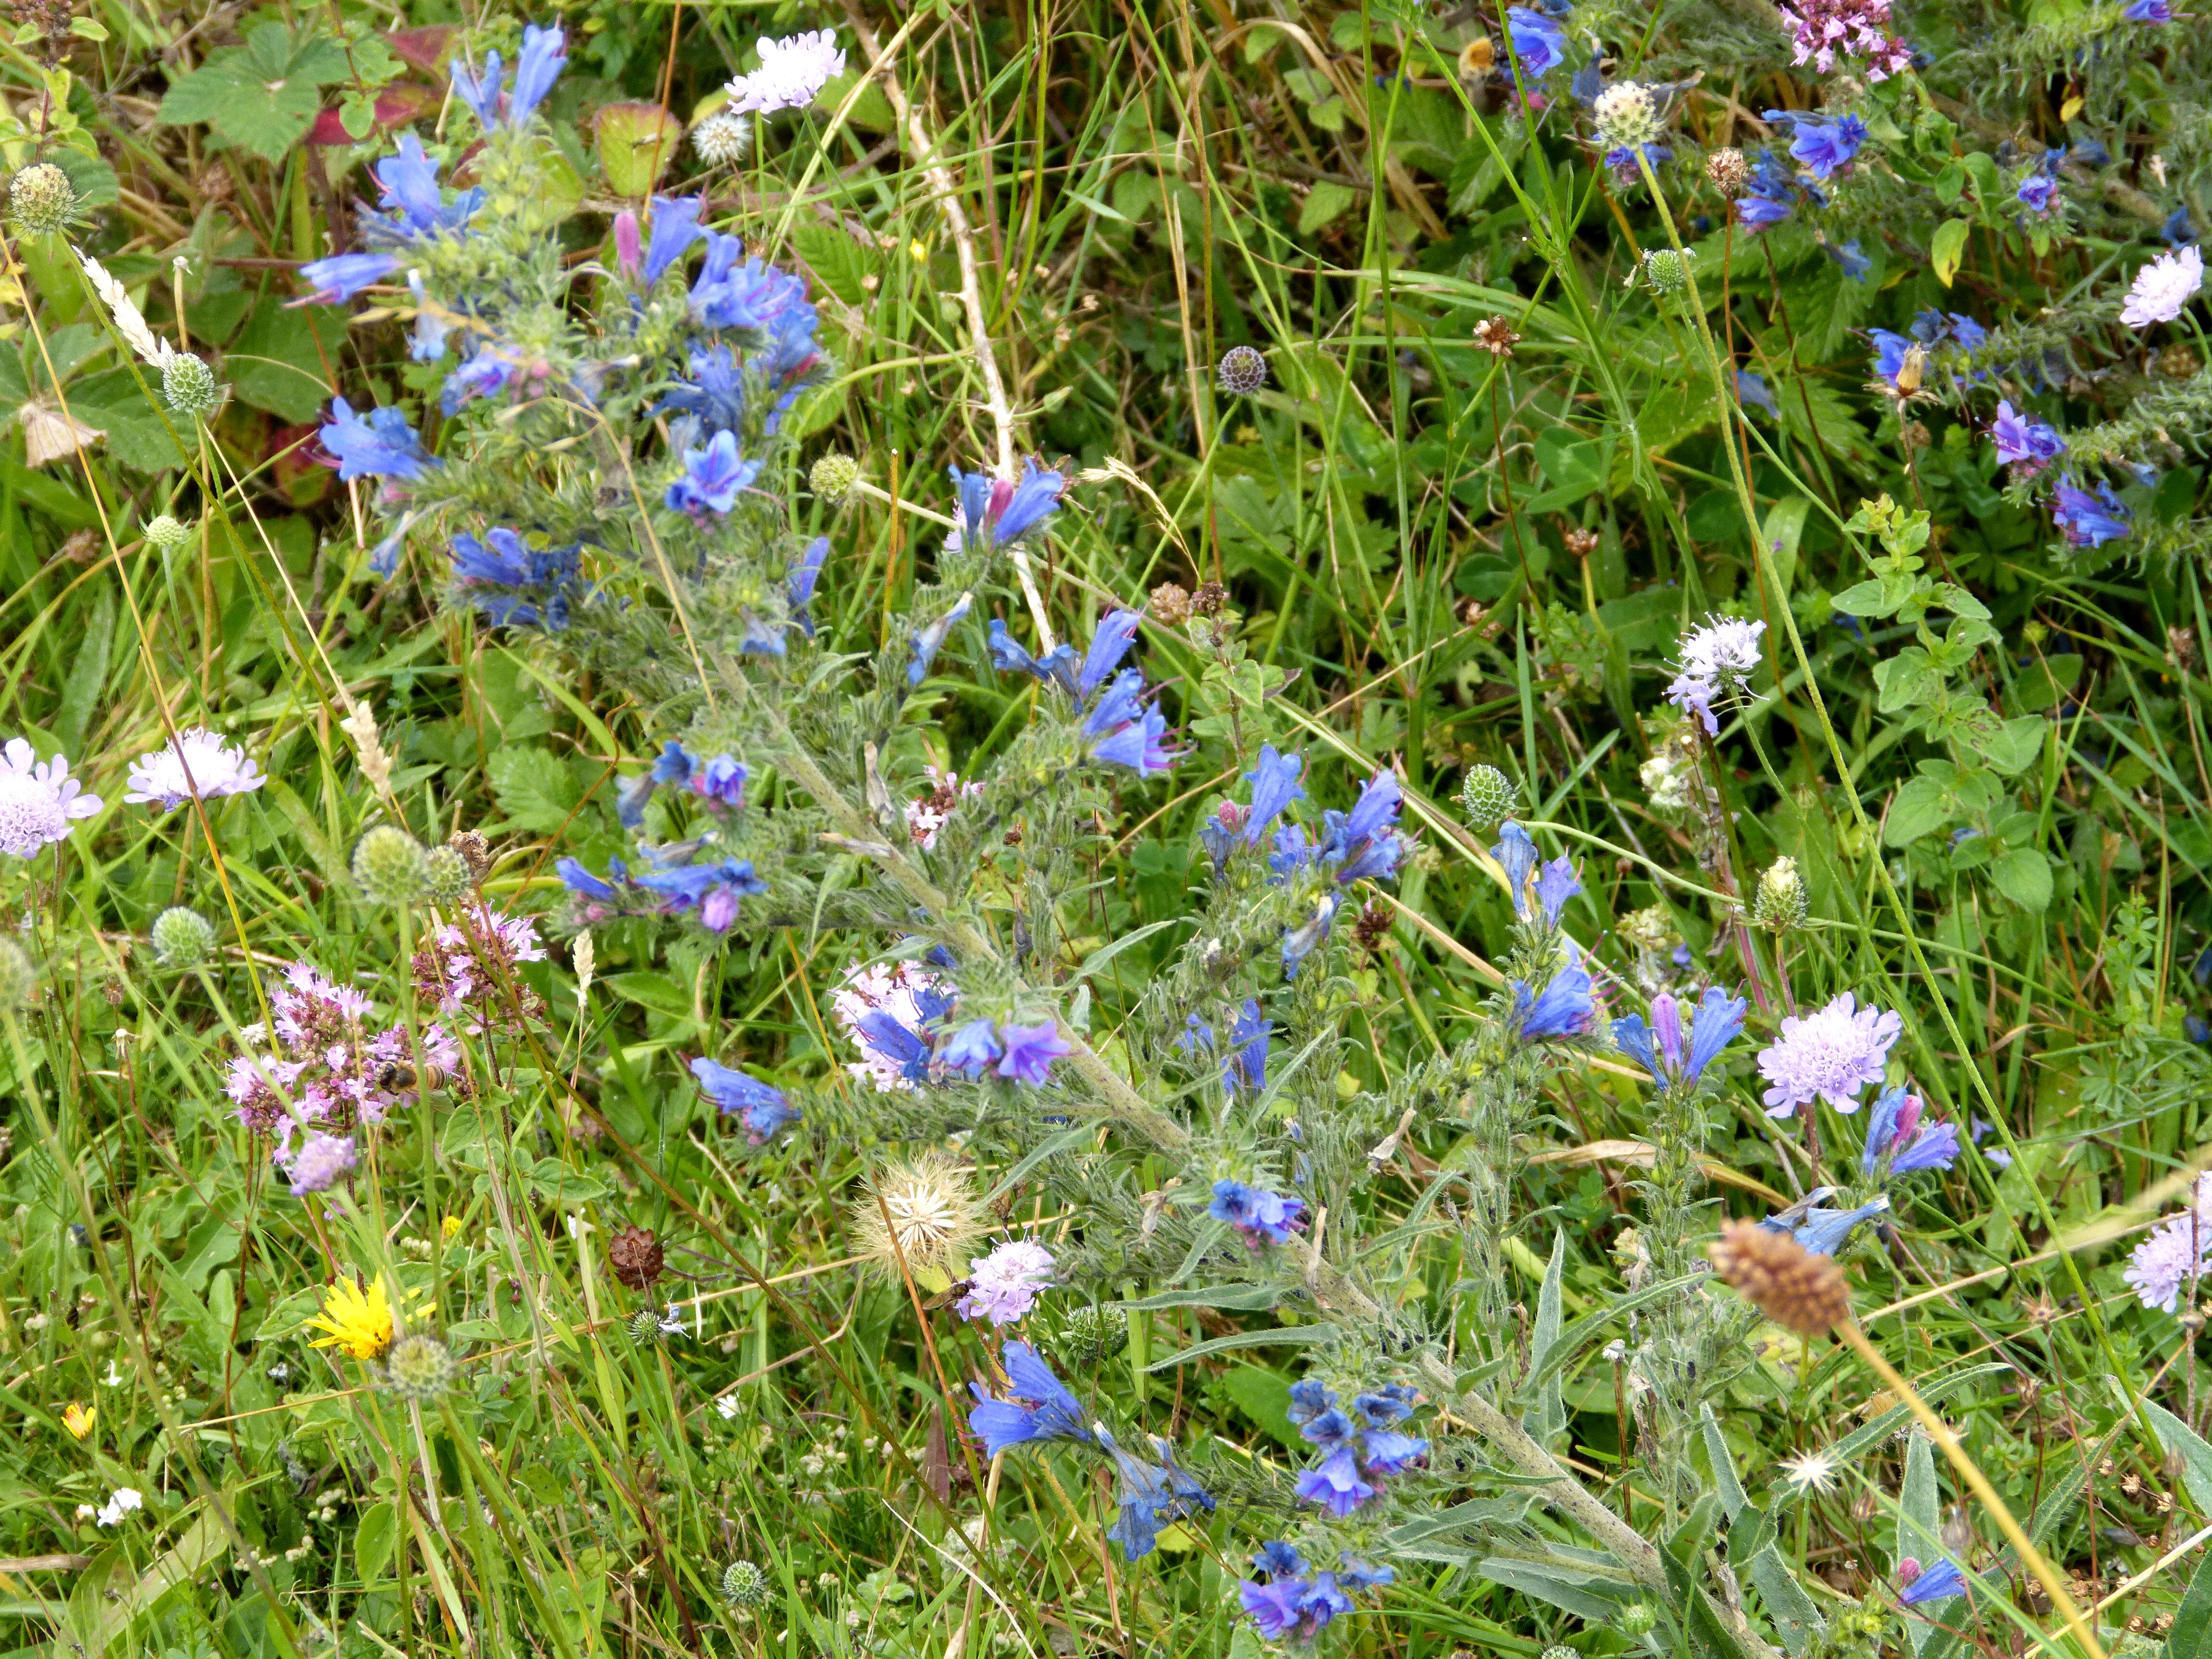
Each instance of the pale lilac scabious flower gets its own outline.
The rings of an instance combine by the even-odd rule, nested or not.
[[[2188,1280],[2212,1273],[2212,1176],[2200,1176],[2194,1190],[2191,1208],[2160,1224],[2137,1244],[2122,1276],[2145,1306],[2172,1313]]]
[[[197,794],[204,800],[256,791],[267,781],[254,761],[204,727],[183,730],[164,748],[142,755],[130,768],[125,802],[154,804],[166,811],[185,803]]]
[[[1772,1085],[1763,1093],[1769,1117],[1785,1117],[1823,1097],[1846,1115],[1859,1109],[1858,1096],[1867,1085],[1881,1082],[1888,1054],[1902,1030],[1901,1015],[1894,1011],[1856,1008],[1853,994],[1845,992],[1809,1016],[1785,1018],[1781,1023],[1779,1040],[1758,1056],[1761,1073]]]
[[[1000,1328],[1017,1322],[1030,1314],[1042,1291],[1050,1285],[1056,1264],[1052,1255],[1034,1240],[1022,1239],[1002,1244],[984,1257],[971,1259],[969,1290],[956,1304],[956,1312],[963,1318],[977,1321],[986,1320]]]
[[[1705,625],[1692,631],[1683,643],[1680,674],[1665,693],[1686,714],[1695,714],[1709,734],[1717,734],[1717,724],[1710,705],[1714,696],[1744,685],[1760,664],[1759,641],[1766,623],[1709,616]]]
[[[2138,328],[2174,320],[2203,287],[2204,269],[2202,253],[2196,246],[2187,246],[2161,255],[2138,271],[2119,317],[2121,323]]]
[[[70,822],[94,815],[104,804],[100,797],[82,793],[80,781],[70,776],[67,757],[58,754],[49,762],[39,762],[29,741],[16,737],[0,747],[0,851],[21,858],[31,858],[46,846],[67,839]]]
[[[829,82],[844,71],[846,54],[836,46],[833,31],[823,30],[779,39],[763,37],[756,41],[762,62],[760,69],[747,76],[738,76],[726,84],[730,99],[723,112],[732,115],[807,107]]]

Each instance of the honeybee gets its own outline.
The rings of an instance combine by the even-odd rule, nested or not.
[[[926,1300],[923,1304],[924,1311],[935,1311],[951,1305],[969,1294],[974,1287],[973,1279],[963,1279],[951,1285],[945,1291]]]
[[[374,1088],[386,1092],[394,1092],[413,1087],[417,1081],[417,1073],[412,1066],[400,1061],[381,1063],[373,1071],[369,1080]]]

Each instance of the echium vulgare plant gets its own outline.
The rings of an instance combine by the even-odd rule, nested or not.
[[[1516,1171],[1561,1075],[1601,1066],[1649,1090],[1651,1158],[1620,1359],[1635,1389],[1639,1458],[1676,1522],[1695,1509],[1691,1447],[1745,1305],[1700,1288],[1698,1195],[1705,1100],[1748,1006],[1734,988],[1668,977],[1640,1013],[1570,931],[1579,872],[1500,811],[1486,866],[1512,897],[1516,940],[1474,1036],[1367,1093],[1342,1088],[1353,954],[1392,925],[1389,890],[1414,852],[1395,773],[1328,777],[1255,699],[1237,726],[1242,774],[1210,810],[1183,942],[1097,1037],[1089,978],[1122,940],[1072,972],[1080,903],[1125,798],[1183,787],[1164,690],[1147,680],[1147,632],[1182,620],[1109,598],[1081,641],[1055,641],[1024,586],[1072,480],[1032,459],[999,476],[951,467],[949,535],[872,653],[833,651],[809,609],[840,548],[794,530],[798,466],[786,415],[830,369],[805,282],[710,226],[702,198],[667,197],[615,214],[596,258],[564,258],[536,112],[563,63],[559,30],[531,29],[510,81],[495,61],[456,70],[455,90],[478,131],[472,188],[457,192],[414,138],[374,166],[383,203],[361,217],[366,246],[307,268],[325,300],[398,294],[442,419],[433,444],[400,408],[334,403],[321,439],[348,480],[374,480],[377,569],[428,559],[450,601],[647,712],[660,730],[617,786],[623,856],[561,862],[569,929],[623,929],[637,948],[708,952],[765,929],[794,927],[851,941],[829,1002],[856,1056],[834,1086],[770,1083],[747,1067],[738,1031],[690,1063],[697,1085],[754,1146],[811,1133],[909,1149],[877,1172],[855,1214],[888,1264],[994,1334],[966,1427],[987,1455],[1091,1457],[1113,1480],[1111,1538],[1130,1562],[1152,1553],[1164,1528],[1227,1513],[1247,1542],[1240,1604],[1264,1635],[1305,1641],[1393,1581],[1395,1560],[1454,1560],[1619,1622],[1656,1653],[1695,1628],[1761,1647],[1729,1583],[1711,1588],[1631,1527],[1567,1467],[1561,1376],[1605,1322],[1564,1322],[1561,1240],[1516,1207]],[[1236,1462],[1142,1432],[1133,1411],[1048,1358],[1104,1348],[1103,1305],[1276,1313],[1280,1327],[1221,1340],[1299,1343],[1311,1354],[1286,1418],[1311,1451],[1292,1470]],[[1031,718],[994,754],[949,758],[933,716],[944,680],[968,675],[1026,699]],[[980,1230],[969,1165],[1038,1185],[1073,1224],[1053,1245],[1022,1237],[963,1263]],[[1415,1244],[1437,1236],[1457,1242],[1471,1342],[1402,1293]],[[1455,1129],[1463,1151],[1424,1171],[1412,1211],[1382,1227],[1368,1192],[1419,1126]],[[1805,1079],[1855,1109],[1867,1068],[1790,1049],[1776,1089],[1796,1109]],[[1775,1224],[1828,1253],[1881,1204],[1831,1211],[1824,1188]],[[432,969],[470,981],[487,952],[516,957],[537,941],[489,915]],[[1868,1170],[1905,1169],[1918,1115],[1892,1101]],[[423,994],[465,1022],[468,997],[431,974]],[[1701,697],[1740,694],[1718,645]],[[1515,1274],[1549,1254],[1532,1315]],[[1538,1505],[1571,1522],[1578,1545],[1535,1523]],[[1048,1288],[1085,1317],[1034,1316]],[[337,1127],[382,1109],[374,1100],[331,1112]]]

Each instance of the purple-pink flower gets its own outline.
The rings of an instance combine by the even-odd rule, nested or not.
[[[999,1076],[1033,1085],[1042,1085],[1048,1081],[1051,1062],[1073,1052],[1073,1046],[1060,1037],[1056,1023],[1048,1020],[1034,1026],[1001,1025],[998,1031],[1005,1049],[995,1067]]]
[[[1056,1264],[1049,1252],[1033,1240],[1018,1239],[1002,1244],[984,1257],[970,1259],[969,1290],[954,1306],[960,1317],[1003,1327],[1024,1319],[1032,1310],[1041,1292],[1050,1285]]]
[[[1857,1006],[1852,994],[1845,992],[1814,1013],[1783,1019],[1778,1041],[1759,1054],[1759,1070],[1771,1085],[1762,1096],[1771,1117],[1785,1117],[1823,1097],[1842,1113],[1856,1112],[1863,1088],[1882,1081],[1887,1055],[1903,1030],[1900,1013]]]
[[[58,754],[51,761],[39,762],[29,741],[15,737],[0,749],[0,851],[21,858],[31,858],[48,845],[68,838],[70,822],[94,815],[102,806],[101,798],[81,793],[82,785],[69,775],[68,758]]]

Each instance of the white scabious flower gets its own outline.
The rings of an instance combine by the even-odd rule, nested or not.
[[[119,1525],[126,1516],[143,1509],[143,1495],[136,1489],[124,1487],[117,1490],[99,1511],[96,1517],[99,1526],[108,1527]]]
[[[197,727],[182,731],[166,747],[141,756],[130,769],[125,802],[154,804],[165,811],[186,802],[196,793],[204,800],[256,791],[268,780],[259,773],[257,763],[209,730]]]
[[[82,793],[81,782],[70,776],[67,757],[57,754],[51,761],[39,762],[28,740],[16,737],[0,747],[0,851],[21,859],[33,856],[46,846],[67,839],[70,822],[97,814],[103,804],[100,797]]]
[[[156,367],[164,366],[173,354],[173,348],[154,333],[122,284],[92,256],[79,252],[78,258],[88,280],[112,318],[118,331],[143,361]]]
[[[2197,246],[2189,246],[2159,256],[2138,272],[2119,316],[2123,324],[2137,328],[2174,320],[2203,287],[2204,270],[2203,256]]]
[[[728,82],[731,101],[725,112],[733,116],[807,107],[829,82],[844,71],[846,54],[836,46],[832,31],[822,30],[781,39],[762,37],[756,42],[762,61],[760,69]]]
[[[1717,724],[1710,706],[1713,696],[1743,687],[1761,663],[1759,641],[1766,623],[1709,616],[1705,625],[1692,631],[1683,642],[1680,674],[1665,695],[1686,714],[1695,714],[1709,734],[1717,733]]]
[[[749,116],[722,110],[706,117],[692,131],[689,138],[696,155],[710,165],[732,165],[743,160],[750,149],[753,125]]]

